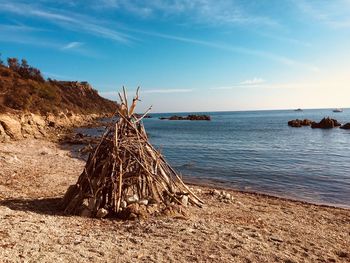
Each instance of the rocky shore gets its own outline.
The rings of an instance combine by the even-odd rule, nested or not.
[[[330,117],[325,117],[319,122],[317,122],[307,119],[302,120],[298,119],[288,121],[288,126],[299,128],[305,126],[309,126],[314,129],[316,128],[325,129],[330,129],[339,127],[342,129],[350,129],[350,123],[347,123],[343,125],[335,119],[329,118]]]
[[[161,117],[158,119],[165,120],[182,120],[199,121],[203,121],[201,120],[210,121],[211,119],[212,118],[208,115],[196,115],[180,116],[174,115],[170,117]]]
[[[0,143],[0,262],[7,262],[155,262],[346,262],[350,262],[350,210],[310,204],[256,194],[227,190],[215,189],[209,186],[192,185],[193,189],[205,203],[205,208],[188,206],[183,216],[168,215],[133,221],[119,221],[107,219],[96,219],[64,215],[60,206],[62,198],[68,186],[75,183],[85,164],[80,149],[42,139],[26,139]]]
[[[100,115],[96,114],[76,114],[68,112],[64,113],[62,112],[57,115],[49,114],[44,116],[42,115],[30,113],[24,113],[20,114],[8,113],[0,114],[0,142],[5,142],[11,140],[17,140],[27,138],[53,138],[62,133],[66,133],[73,128],[81,126],[92,125],[100,118],[108,116],[105,114]]]

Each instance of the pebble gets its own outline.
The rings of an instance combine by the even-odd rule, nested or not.
[[[200,194],[201,192],[202,194],[202,189],[198,188],[197,187],[196,192]]]
[[[148,200],[147,199],[143,199],[139,201],[139,204],[142,204],[146,206],[148,205]]]
[[[231,198],[231,194],[227,193],[225,193],[224,196],[224,198],[230,200]]]
[[[108,212],[109,211],[104,208],[100,208],[97,212],[96,216],[97,218],[101,218],[105,217],[108,213]]]
[[[135,194],[135,195],[127,197],[126,203],[127,202],[128,204],[137,203],[139,201],[139,197]]]
[[[181,201],[182,205],[186,207],[188,204],[188,196],[187,195],[183,195],[181,199]]]
[[[220,192],[218,190],[214,189],[212,192],[212,195],[216,196],[220,196]]]

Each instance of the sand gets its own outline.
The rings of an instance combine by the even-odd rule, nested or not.
[[[213,188],[191,185],[206,204],[204,208],[188,207],[188,217],[161,217],[138,221],[121,221],[106,219],[93,219],[74,216],[65,216],[59,206],[60,199],[69,185],[75,183],[84,165],[84,161],[75,154],[55,143],[44,140],[29,139],[0,144],[0,262],[228,262],[350,262],[350,210],[310,204],[255,194],[227,191],[232,197],[232,201],[222,200],[221,195],[211,195]]]

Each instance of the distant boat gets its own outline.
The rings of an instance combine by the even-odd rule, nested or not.
[[[300,108],[297,108],[299,109],[295,109],[294,111],[299,111],[297,112],[304,111]]]
[[[343,112],[343,109],[339,108],[335,109],[334,108],[333,112],[337,112],[338,113]]]

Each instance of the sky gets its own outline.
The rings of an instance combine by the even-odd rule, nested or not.
[[[124,84],[130,97],[139,85],[141,100],[139,110],[143,111],[152,105],[154,112],[181,112],[313,108],[350,108],[350,0],[168,0],[150,0],[146,1],[132,0],[62,0],[58,1],[44,0],[29,1],[19,0],[0,0],[0,49],[3,61],[8,57],[26,58],[29,64],[39,68],[45,76],[53,79],[87,81],[103,96],[114,100]]]

